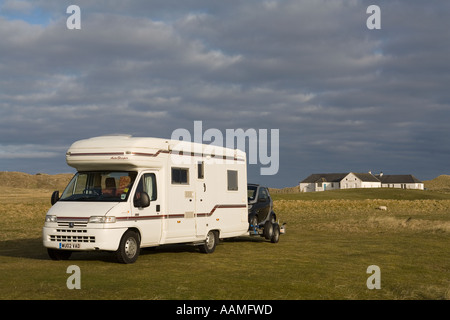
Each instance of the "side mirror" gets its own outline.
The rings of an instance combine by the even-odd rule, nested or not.
[[[149,195],[145,192],[141,192],[140,194],[140,198],[134,200],[134,206],[137,207],[141,208],[145,208],[149,206],[150,206],[150,199]]]
[[[140,203],[142,208],[144,208],[150,206],[150,199],[149,195],[145,192],[144,191],[141,195],[141,203]]]
[[[53,205],[58,201],[60,197],[59,196],[59,191],[55,191],[52,193],[51,200],[51,204]]]

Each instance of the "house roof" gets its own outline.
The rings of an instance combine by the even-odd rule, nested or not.
[[[379,180],[383,183],[422,183],[422,182],[412,175],[376,175]]]
[[[393,183],[423,183],[412,175],[374,175],[370,173],[353,173],[356,177],[362,181],[369,182]],[[312,174],[305,179],[299,183],[302,183],[339,182],[350,173],[319,173],[317,174]]]
[[[380,182],[380,180],[376,177],[370,173],[352,173],[362,181],[371,182]]]
[[[320,173],[318,174],[312,174],[306,178],[302,181],[299,183],[306,183],[327,182],[339,182],[349,173]]]

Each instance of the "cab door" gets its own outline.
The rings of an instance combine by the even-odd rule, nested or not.
[[[143,173],[139,179],[132,202],[132,216],[135,220],[141,233],[141,246],[146,246],[157,245],[160,243],[162,226],[161,204],[164,203],[162,198],[163,196],[163,192],[158,190],[159,172],[156,171]],[[143,192],[147,193],[150,199],[150,204],[147,208],[141,206],[140,198]]]

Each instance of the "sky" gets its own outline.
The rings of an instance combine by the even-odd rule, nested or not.
[[[369,1],[355,0],[231,0],[223,1],[201,0],[68,1],[64,0],[0,0],[0,171],[55,174],[75,171],[65,163],[65,153],[73,142],[90,137],[111,134],[169,138],[176,129],[183,128],[194,134],[194,121],[201,121],[202,129],[232,130],[278,130],[279,137],[268,135],[269,144],[274,146],[273,163],[278,159],[276,174],[262,175],[261,168],[268,166],[261,161],[248,165],[248,181],[278,188],[294,186],[313,173],[364,172],[391,174],[412,174],[422,180],[432,179],[441,174],[450,174],[450,2],[438,0]],[[368,29],[367,22],[373,15],[367,9],[371,4],[380,7],[380,29]],[[74,4],[80,7],[80,29],[69,29],[66,22],[74,17],[66,9]]]

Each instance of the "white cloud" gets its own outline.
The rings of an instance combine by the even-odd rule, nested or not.
[[[0,144],[0,159],[39,159],[46,158],[50,159],[53,158],[58,157],[65,152],[65,147],[59,147],[44,145],[20,144],[15,144],[8,145]]]
[[[229,128],[278,128],[283,141],[281,154],[287,159],[280,168],[280,176],[290,179],[298,161],[303,162],[302,170],[329,163],[366,162],[367,158],[350,157],[348,150],[369,146],[378,152],[370,161],[388,161],[377,154],[404,150],[399,145],[408,145],[413,151],[420,132],[421,141],[433,141],[439,135],[440,144],[450,144],[445,115],[449,111],[450,95],[447,88],[450,45],[449,36],[441,31],[449,24],[445,15],[450,3],[409,1],[407,6],[397,1],[382,1],[382,30],[371,32],[366,27],[366,2],[354,0],[325,1],[299,0],[242,1],[176,0],[154,1],[77,1],[81,9],[82,30],[68,31],[64,23],[68,16],[65,11],[70,1],[50,0],[22,1],[4,1],[0,14],[0,140],[2,159],[54,156],[58,152],[44,145],[70,145],[75,139],[114,132],[159,136],[170,136],[172,130],[181,127],[190,128],[194,120],[204,120],[204,127]],[[36,10],[51,18],[47,25],[37,25],[13,17],[13,11],[32,15]],[[446,150],[431,144],[433,152],[440,154]],[[416,159],[424,156],[416,150]]]
[[[31,12],[33,9],[33,5],[31,2],[19,0],[5,0],[1,6],[0,7],[0,12],[2,12],[6,14],[11,13],[23,13],[27,14]]]

